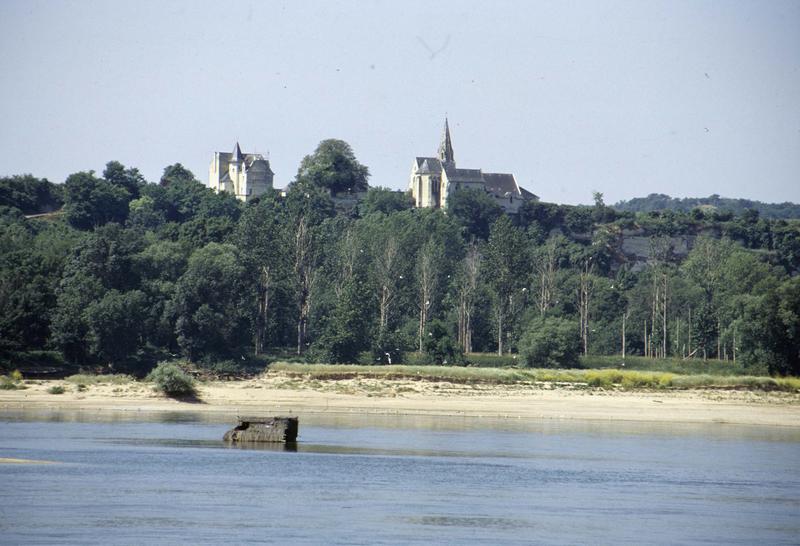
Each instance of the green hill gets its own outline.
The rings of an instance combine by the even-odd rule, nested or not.
[[[632,199],[614,204],[613,208],[619,211],[638,212],[645,212],[669,210],[688,212],[696,208],[705,208],[712,207],[720,212],[728,211],[738,216],[748,210],[757,210],[762,218],[773,219],[800,219],[800,205],[788,202],[778,203],[765,203],[758,201],[721,197],[716,194],[707,197],[695,198],[691,197],[683,198],[674,198],[664,194],[651,194],[646,197]]]

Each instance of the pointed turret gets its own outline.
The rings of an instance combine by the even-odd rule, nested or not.
[[[441,143],[439,149],[439,158],[442,163],[455,165],[454,155],[448,123],[447,117],[445,121],[444,131]]]
[[[231,158],[231,162],[240,163],[243,161],[244,157],[241,151],[238,141],[237,141]]]

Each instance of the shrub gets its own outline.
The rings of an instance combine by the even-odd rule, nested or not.
[[[370,364],[398,364],[406,362],[406,356],[403,350],[405,344],[402,334],[398,332],[387,331],[380,333],[371,350],[371,357]]]
[[[59,395],[57,394],[62,394],[65,392],[65,388],[60,385],[56,385],[51,387],[46,391],[50,394]]]
[[[436,365],[449,364],[460,364],[463,360],[463,353],[460,347],[448,329],[444,322],[434,319],[427,324],[426,329],[426,336],[423,341],[423,348],[429,360]]]
[[[430,361],[426,353],[422,353],[415,351],[405,353],[404,358],[405,356],[404,363],[411,366],[421,366],[428,365]]]
[[[192,377],[188,376],[175,362],[161,362],[147,375],[146,380],[152,382],[156,390],[161,392],[166,395],[171,397],[192,396],[196,395],[195,383]]]
[[[586,383],[592,387],[596,387],[609,388],[621,382],[623,378],[623,374],[615,370],[588,370],[585,374]]]
[[[6,376],[0,376],[0,390],[14,390],[18,388],[17,384],[10,378]]]
[[[0,390],[9,390],[24,389],[27,388],[23,385],[21,383],[23,377],[19,370],[14,370],[7,376],[0,376]]]
[[[520,352],[522,364],[527,367],[543,367],[547,368],[566,367],[577,365],[581,348],[581,343],[578,326],[575,322],[553,317],[538,317],[531,322],[520,342]]]

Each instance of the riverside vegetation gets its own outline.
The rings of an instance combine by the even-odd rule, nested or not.
[[[800,374],[800,227],[797,220],[766,219],[750,208],[737,215],[721,208],[635,212],[613,210],[595,193],[593,206],[567,206],[529,201],[511,218],[486,194],[461,190],[448,199],[448,212],[413,208],[408,195],[373,186],[360,201],[335,198],[366,185],[367,171],[344,141],[327,141],[304,160],[284,195],[274,190],[246,204],[226,194],[214,194],[178,163],[167,167],[158,183],[147,183],[136,169],[110,161],[100,177],[93,171],[74,173],[61,185],[27,175],[0,179],[0,362],[6,375],[15,369],[128,374],[143,378],[161,362],[185,358],[207,373],[232,376],[259,371],[272,362],[440,365],[439,371],[411,368],[429,377],[442,373],[538,381],[550,376],[597,386],[677,388],[691,384],[790,389],[794,380],[779,377]],[[650,256],[645,267],[635,267],[619,249],[623,230],[635,230],[649,238]],[[693,247],[686,257],[675,252],[674,237],[690,238]],[[541,368],[620,368],[623,361],[626,369],[548,371]],[[401,373],[369,367],[358,373]],[[481,370],[487,366],[516,369]]]
[[[733,374],[623,370],[617,369],[483,368],[458,366],[400,365],[300,364],[276,362],[259,376],[265,379],[284,379],[272,384],[278,388],[306,388],[317,389],[334,388],[335,383],[353,380],[377,380],[376,391],[394,392],[392,385],[410,381],[432,384],[444,383],[501,387],[595,389],[621,391],[676,391],[696,389],[711,389],[795,393],[800,393],[800,379]],[[185,361],[160,363],[143,381],[124,375],[104,375],[76,374],[48,387],[47,392],[51,394],[64,394],[72,386],[75,393],[85,393],[96,388],[113,386],[116,393],[138,385],[149,386],[158,393],[180,399],[202,399],[202,386],[214,378],[207,375],[198,383],[191,375],[202,375],[203,371]],[[23,380],[15,388],[28,388]],[[36,384],[41,382],[34,380],[26,383]]]

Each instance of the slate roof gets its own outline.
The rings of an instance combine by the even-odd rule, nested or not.
[[[468,183],[483,182],[484,178],[480,169],[461,169],[446,165],[445,170],[449,182],[461,182]]]
[[[513,195],[520,195],[520,191],[512,174],[502,173],[484,173],[484,178],[486,190],[489,192],[499,196],[504,196],[509,193]]]
[[[266,169],[269,173],[273,174],[275,173],[271,171],[271,167],[269,161],[265,159],[262,155],[258,154],[247,154],[245,159],[245,163],[248,168],[253,166],[253,164],[257,162],[261,162],[265,163]]]
[[[416,157],[416,163],[417,169],[420,174],[425,174],[432,173],[437,174],[441,172],[442,167],[441,163],[438,158],[428,157]]]

